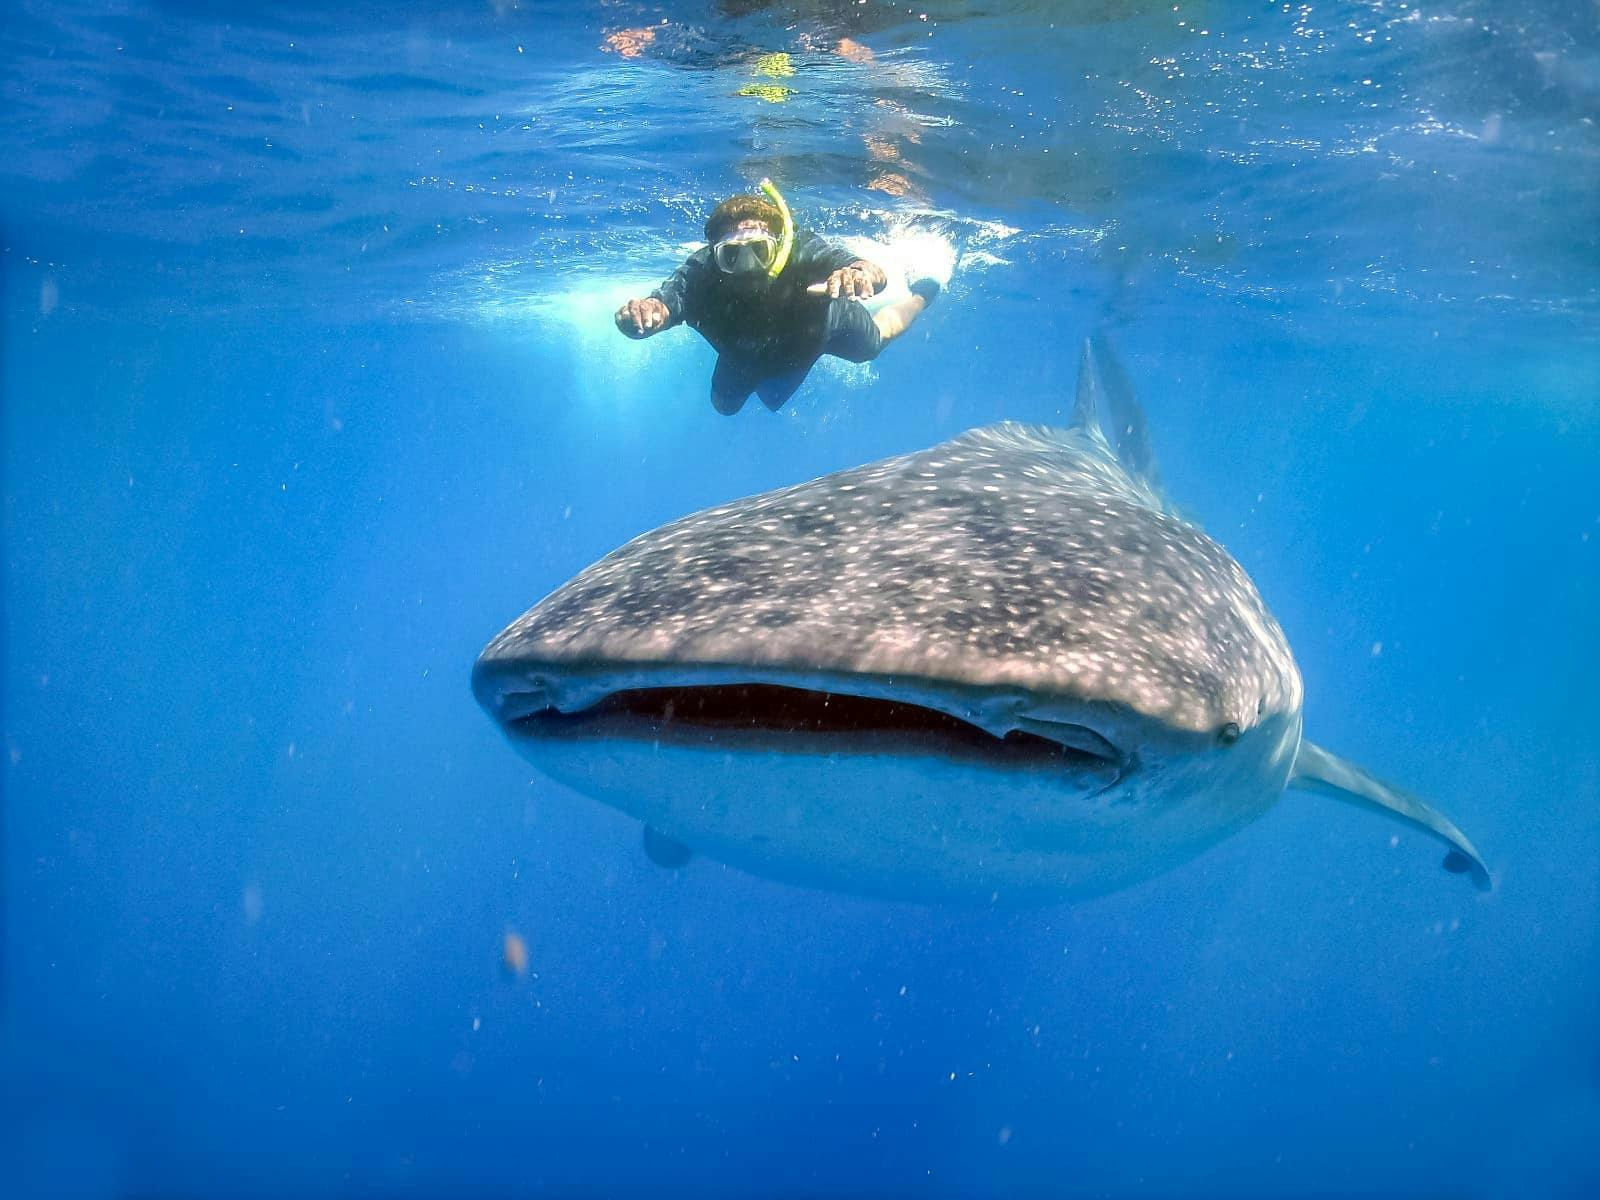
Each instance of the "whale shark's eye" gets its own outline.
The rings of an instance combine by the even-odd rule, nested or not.
[[[1223,745],[1230,745],[1237,741],[1241,732],[1239,727],[1236,723],[1230,722],[1222,726],[1217,733],[1217,741]]]

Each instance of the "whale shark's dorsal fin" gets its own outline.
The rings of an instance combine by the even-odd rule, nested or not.
[[[1085,339],[1081,354],[1072,423],[1103,442],[1129,474],[1146,484],[1153,493],[1160,495],[1159,476],[1143,412],[1135,396],[1129,377],[1104,336],[1094,333]]]
[[[1289,785],[1373,808],[1411,823],[1431,833],[1451,848],[1443,863],[1446,870],[1456,873],[1469,873],[1480,890],[1488,891],[1492,885],[1486,865],[1470,841],[1452,821],[1422,801],[1380,781],[1363,769],[1307,741],[1302,740]]]

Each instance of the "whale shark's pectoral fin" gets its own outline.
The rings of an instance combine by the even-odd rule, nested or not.
[[[1342,800],[1375,808],[1422,828],[1439,838],[1450,848],[1443,862],[1444,869],[1453,873],[1469,873],[1480,890],[1487,891],[1492,885],[1486,865],[1465,834],[1449,819],[1422,801],[1380,781],[1363,769],[1307,741],[1302,741],[1288,786],[1333,796]]]
[[[686,865],[693,858],[693,850],[647,825],[643,828],[643,847],[648,858],[657,865],[664,868],[676,870]]]

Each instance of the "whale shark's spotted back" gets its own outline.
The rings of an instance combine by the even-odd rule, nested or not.
[[[1221,546],[1168,510],[1152,487],[1124,470],[1096,430],[1061,430],[1005,423],[968,432],[938,446],[696,513],[638,537],[578,575],[494,639],[484,655],[534,668],[641,663],[705,668],[725,665],[922,680],[1118,704],[1185,730],[1248,729],[1260,714],[1298,710],[1302,686],[1285,638],[1243,570]]]

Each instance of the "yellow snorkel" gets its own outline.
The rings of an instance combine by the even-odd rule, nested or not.
[[[776,278],[784,269],[789,259],[794,239],[794,226],[791,213],[782,195],[769,178],[763,178],[759,185],[760,189],[773,203],[778,209],[781,215],[783,228],[777,252],[767,273],[772,278]]]

